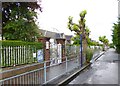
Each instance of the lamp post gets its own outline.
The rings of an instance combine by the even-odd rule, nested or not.
[[[82,68],[82,34],[80,34],[80,59],[81,61],[80,62]]]

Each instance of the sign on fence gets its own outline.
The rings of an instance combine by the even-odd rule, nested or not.
[[[38,62],[42,62],[43,60],[43,49],[39,50],[38,50],[37,54],[37,58]]]
[[[33,53],[33,57],[36,58],[36,53]]]

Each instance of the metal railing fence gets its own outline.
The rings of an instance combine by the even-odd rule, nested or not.
[[[1,46],[0,49],[0,60],[1,58],[0,62],[0,66],[2,67],[6,67],[19,65],[24,64],[33,63],[37,62],[37,59],[33,57],[33,53],[36,53],[37,51],[37,49],[30,46],[18,46],[14,47],[10,46],[9,47]]]
[[[65,74],[75,69],[76,67],[77,69],[79,65],[78,62],[78,58],[76,57],[72,59],[67,60],[67,56],[66,59],[66,60],[61,63],[54,65],[51,66],[50,63],[52,61],[48,61],[42,62],[39,64],[44,64],[44,67],[34,70],[21,74],[7,78],[0,80],[0,84],[4,86],[4,85],[9,84],[13,85],[14,84],[45,84],[59,77],[64,74]],[[58,58],[57,60],[59,60]]]
[[[79,61],[79,55],[78,57],[79,51],[79,47],[76,47],[75,50],[73,48],[69,49],[69,46],[68,49],[69,50],[72,50],[67,52],[71,52],[67,54],[69,55],[61,59],[59,58],[55,58],[55,59],[58,63],[58,60],[62,60],[62,62],[60,63],[54,64],[56,65],[51,65],[53,61],[53,59],[49,60],[50,61],[45,61],[41,63],[38,64],[44,64],[44,66],[38,69],[34,70],[21,74],[11,77],[1,80],[0,79],[0,83],[4,86],[4,84],[45,84],[61,76],[61,75],[69,73],[69,72],[75,70],[73,69],[79,68],[81,67]],[[70,56],[73,54],[69,54],[73,51],[74,54],[77,54],[77,56],[72,56],[74,57]],[[95,55],[99,54],[98,51],[99,53],[99,49],[97,50],[93,51],[98,53]]]
[[[1,80],[0,79],[0,84],[4,86],[4,85],[8,85],[21,84],[42,84],[44,82],[44,78],[43,73],[44,73],[43,68],[39,68],[41,69],[38,69],[28,72],[21,74],[8,78]]]

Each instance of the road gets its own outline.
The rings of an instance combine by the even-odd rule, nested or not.
[[[120,73],[119,69],[120,71],[119,65],[120,67],[120,55],[117,54],[114,49],[109,49],[106,53],[99,58],[98,59],[98,60],[91,65],[89,69],[84,70],[83,72],[78,75],[80,76],[77,76],[74,80],[69,83],[70,84],[120,84],[120,78],[118,74],[120,74]]]

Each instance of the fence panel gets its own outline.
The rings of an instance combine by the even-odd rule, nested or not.
[[[19,85],[26,84],[43,84],[44,82],[44,74],[43,70],[45,69],[41,68],[40,69],[32,70],[32,71],[21,74],[8,78],[1,80],[0,79],[0,84],[4,85],[2,86],[7,85],[17,85],[21,84]]]
[[[66,48],[66,51],[65,51],[67,58],[68,56],[68,60],[72,58],[74,58],[78,56],[79,56],[80,52],[78,51],[80,51],[80,47],[78,46],[66,46],[65,50]]]
[[[6,46],[1,46],[0,49],[0,56],[1,60],[0,65],[2,67],[6,67],[19,65],[24,64],[32,63],[37,62],[37,58],[33,57],[33,53],[37,53],[37,49],[32,47],[33,46],[22,46],[10,47],[12,46],[4,47]]]

